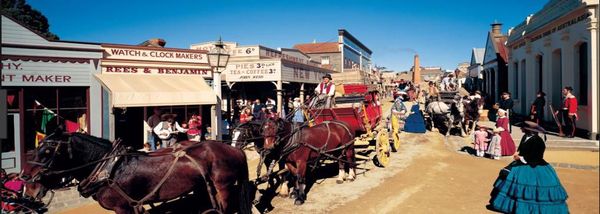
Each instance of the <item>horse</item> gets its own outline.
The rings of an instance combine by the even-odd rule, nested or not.
[[[268,119],[263,123],[262,132],[264,139],[264,146],[266,150],[271,151],[275,150],[279,152],[280,156],[285,162],[287,168],[293,176],[294,189],[291,196],[295,196],[294,205],[302,205],[306,199],[305,186],[305,181],[308,163],[316,166],[323,157],[338,160],[339,172],[337,180],[338,184],[343,183],[345,175],[345,168],[349,168],[349,175],[348,180],[352,181],[356,178],[355,171],[355,154],[353,144],[354,134],[346,123],[341,121],[326,121],[312,127],[296,129],[292,130],[290,122],[280,119]]]
[[[220,213],[251,213],[251,202],[249,192],[248,169],[245,154],[240,150],[216,141],[192,142],[180,142],[181,146],[173,148],[166,148],[150,153],[132,151],[118,144],[114,146],[107,140],[84,134],[77,133],[67,134],[60,130],[44,138],[37,150],[33,161],[44,169],[36,175],[34,180],[47,187],[56,188],[60,186],[52,183],[53,179],[47,179],[52,176],[60,176],[69,181],[73,179],[79,181],[78,189],[82,196],[87,197],[91,196],[105,209],[112,210],[116,213],[138,213],[143,211],[142,204],[150,204],[175,199],[188,194],[192,191],[196,194],[206,194],[210,200],[211,207],[206,211],[214,211]]]
[[[475,127],[476,123],[479,121],[480,113],[479,115],[479,110],[483,105],[482,100],[479,98],[474,98],[464,105],[465,108],[463,129],[464,129],[468,136],[472,132]]]
[[[260,135],[261,122],[253,121],[240,124],[232,130],[232,137],[230,145],[239,149],[245,149],[251,142],[257,149],[257,153],[262,147],[263,139],[261,133]]]
[[[464,121],[464,117],[465,112],[464,103],[462,102],[462,98],[455,98],[454,102],[451,104],[450,109],[450,123],[449,121],[450,126],[448,130],[447,135],[449,135],[451,130],[455,129],[459,129],[461,133],[461,136],[465,136]]]

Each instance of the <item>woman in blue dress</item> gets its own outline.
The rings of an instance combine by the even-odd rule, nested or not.
[[[526,121],[522,128],[525,134],[522,139],[518,149],[518,153],[513,156],[515,160],[506,167],[501,170],[499,176],[494,184],[488,209],[499,212],[506,213],[569,213],[568,207],[566,203],[568,196],[552,166],[547,163],[543,158],[545,147],[544,140],[537,133],[545,133],[544,129],[535,123]]]
[[[424,117],[420,109],[420,105],[415,98],[415,88],[410,88],[407,92],[409,99],[410,100],[403,103],[409,111],[405,120],[404,131],[411,133],[425,133],[426,131]]]

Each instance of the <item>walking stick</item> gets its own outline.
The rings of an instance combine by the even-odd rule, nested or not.
[[[552,115],[553,119],[558,127],[559,131],[559,136],[565,136],[562,128],[562,125],[557,116],[558,112],[555,112],[553,106],[550,104],[547,105],[549,106],[551,113],[552,111]]]

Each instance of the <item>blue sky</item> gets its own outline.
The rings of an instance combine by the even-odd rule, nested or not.
[[[290,47],[298,43],[336,41],[337,29],[342,28],[346,29],[373,51],[373,60],[375,64],[396,70],[408,70],[412,65],[413,51],[418,52],[423,66],[440,66],[446,69],[455,69],[458,63],[469,61],[472,47],[485,47],[485,39],[491,23],[496,20],[504,24],[503,32],[523,21],[527,15],[534,13],[543,7],[547,0],[506,0],[502,1],[472,0],[439,0],[417,1],[352,0],[344,1],[312,0],[245,1],[237,0],[187,1],[165,1],[115,0],[93,1],[65,0],[29,0],[28,3],[46,15],[51,26],[50,30],[64,40],[129,44],[138,44],[150,38],[164,38],[168,47],[189,48],[190,44],[214,40],[220,36],[225,40],[237,42],[242,45],[261,44],[271,48]]]

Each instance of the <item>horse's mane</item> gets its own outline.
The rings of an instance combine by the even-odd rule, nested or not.
[[[84,158],[86,162],[95,160],[100,158],[112,149],[112,143],[108,140],[89,135],[88,134],[74,133],[71,137],[75,144],[79,144],[79,146],[75,146],[85,149],[87,154]]]
[[[112,143],[108,140],[101,138],[96,137],[91,135],[79,133],[73,133],[72,136],[74,138],[81,138],[81,140],[95,144],[97,146],[101,147],[105,149],[109,149],[112,147]]]

